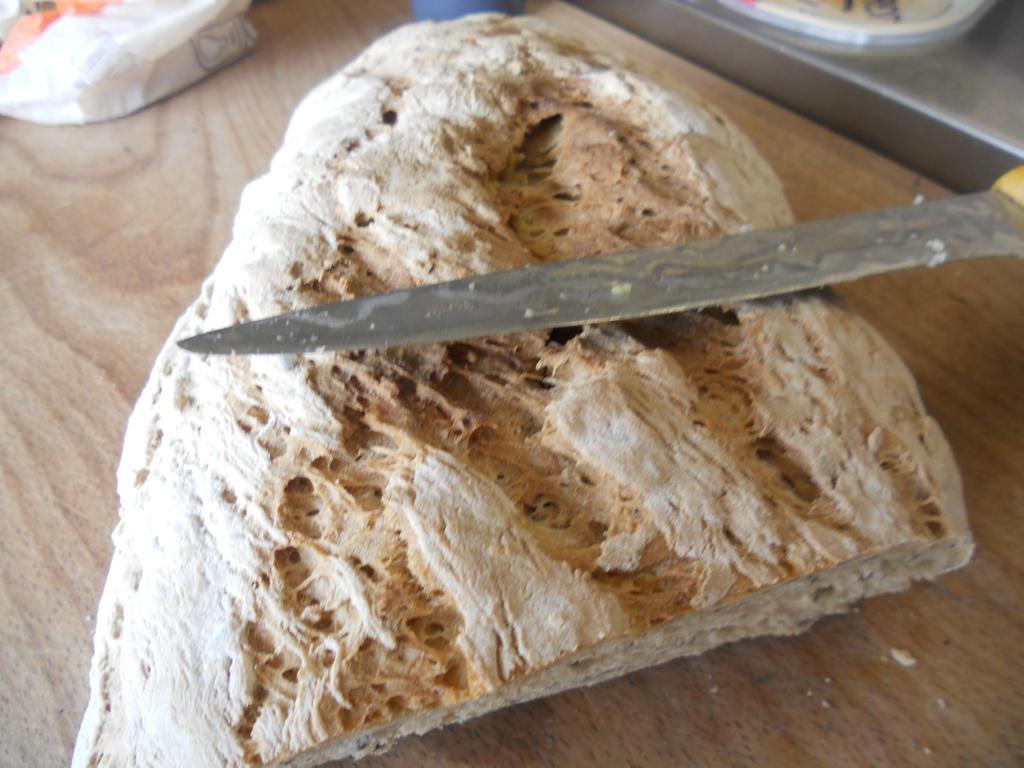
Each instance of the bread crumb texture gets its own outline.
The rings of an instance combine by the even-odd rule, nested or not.
[[[281,762],[339,736],[484,696],[602,641],[641,636],[658,626],[892,547],[967,537],[956,468],[905,367],[871,327],[826,297],[808,296],[609,325],[369,353],[227,358],[191,356],[168,342],[131,418],[118,477],[121,513],[110,572],[98,613],[90,699],[74,760],[80,766],[242,765]],[[334,300],[539,263],[783,224],[791,219],[779,182],[747,139],[714,108],[693,95],[666,92],[528,19],[478,18],[405,27],[381,40],[301,102],[268,173],[244,190],[231,244],[171,338]]]

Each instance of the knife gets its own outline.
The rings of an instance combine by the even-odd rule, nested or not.
[[[789,293],[889,272],[978,257],[1024,255],[1024,165],[1002,176],[991,191],[845,217],[683,243],[678,245],[543,264],[327,304],[209,332],[178,341],[179,346],[191,352],[211,354],[266,354],[368,349],[448,341],[649,316]]]

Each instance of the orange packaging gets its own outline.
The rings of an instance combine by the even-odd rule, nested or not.
[[[47,27],[63,15],[95,15],[108,5],[119,2],[121,0],[56,0],[55,9],[21,16],[15,23],[0,49],[0,75],[6,74],[15,68],[20,62],[19,51],[40,36]]]

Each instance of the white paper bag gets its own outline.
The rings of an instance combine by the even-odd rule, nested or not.
[[[191,84],[239,59],[253,47],[257,35],[245,16],[251,0],[54,0],[47,2],[0,0],[0,33],[5,41],[0,50],[0,68],[8,70],[0,75],[0,114],[47,124],[84,123],[111,119],[126,115]],[[19,24],[31,38],[19,34]],[[46,27],[35,37],[37,28]]]

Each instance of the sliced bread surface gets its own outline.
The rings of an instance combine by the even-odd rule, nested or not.
[[[872,327],[825,295],[809,295],[616,324],[377,352],[274,357],[199,357],[179,351],[174,338],[318,303],[503,269],[783,224],[792,220],[780,183],[750,142],[716,109],[690,93],[665,91],[532,20],[486,17],[405,27],[381,40],[301,102],[269,172],[245,189],[229,247],[160,355],[129,423],[118,479],[121,510],[111,568],[98,613],[89,703],[74,752],[76,766],[305,765],[386,749],[398,737],[752,635],[793,633],[865,596],[898,589],[967,562],[972,548],[953,456],[903,364]]]

